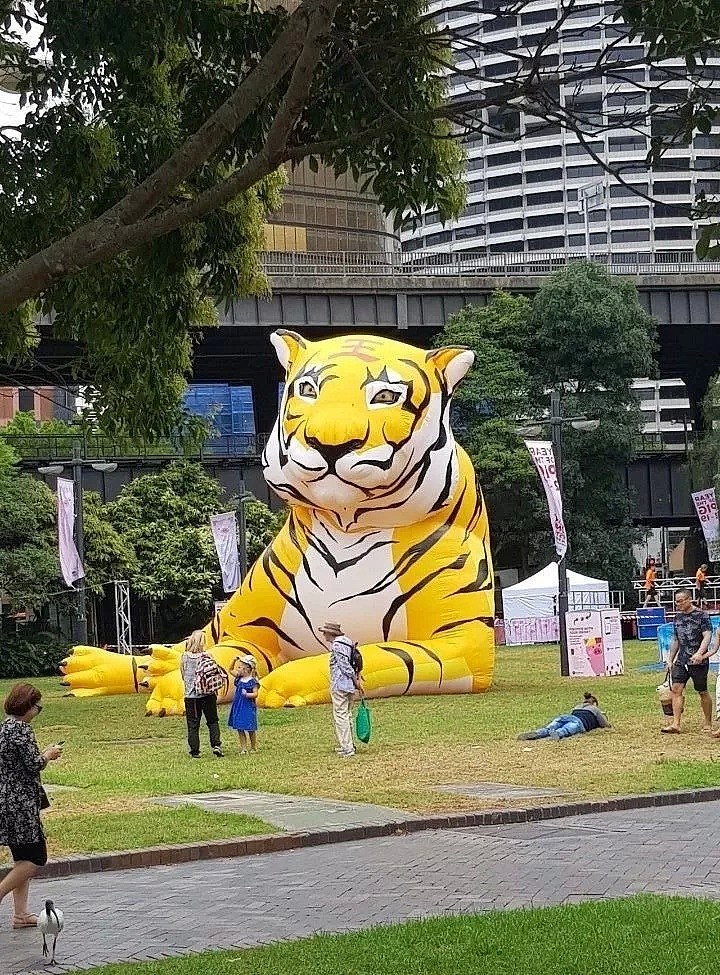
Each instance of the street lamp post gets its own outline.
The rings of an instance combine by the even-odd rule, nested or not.
[[[560,668],[561,676],[569,676],[570,671],[567,635],[568,589],[567,550],[558,563],[558,602],[560,657]],[[563,483],[562,438],[561,398],[559,390],[552,390],[551,395],[551,412],[550,421],[552,446],[555,459],[556,474],[560,498],[564,501]]]

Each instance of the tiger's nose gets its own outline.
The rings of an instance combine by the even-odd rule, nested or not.
[[[307,435],[306,440],[308,446],[317,451],[326,462],[330,471],[334,470],[337,461],[350,452],[357,449],[362,445],[364,441],[360,439],[352,439],[339,444],[329,444],[323,443],[317,438]]]

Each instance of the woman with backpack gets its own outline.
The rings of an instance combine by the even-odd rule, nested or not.
[[[186,642],[186,647],[181,657],[180,669],[184,684],[185,708],[189,754],[193,758],[198,758],[200,754],[200,744],[199,731],[201,719],[204,714],[208,728],[212,753],[218,758],[223,757],[220,733],[217,703],[218,691],[229,683],[225,673],[205,649],[205,633],[199,630],[192,633]]]
[[[338,741],[337,753],[344,758],[355,755],[351,720],[352,704],[356,693],[364,694],[361,676],[362,668],[362,658],[356,644],[344,634],[339,624],[334,622],[327,622],[319,630],[330,647],[330,658],[329,662],[332,706],[335,730]]]

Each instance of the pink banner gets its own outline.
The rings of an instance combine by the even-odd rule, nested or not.
[[[241,583],[241,577],[238,550],[236,519],[234,512],[230,512],[212,516],[210,519],[212,532],[221,568],[224,589],[226,593],[233,592],[238,589]]]
[[[72,480],[61,478],[57,478],[58,527],[59,553],[61,570],[64,581],[69,587],[73,587],[76,582],[86,575],[76,547],[73,535],[75,516],[75,507],[74,484]]]
[[[520,645],[538,643],[548,643],[557,642],[559,638],[559,622],[557,617],[549,617],[545,618],[530,618],[505,621],[505,637],[507,645]]]
[[[567,536],[563,518],[563,505],[557,475],[555,458],[551,441],[525,441],[535,466],[539,474],[546,494],[555,542],[556,552],[561,559],[565,556],[567,549]]]
[[[707,546],[709,560],[713,562],[720,561],[720,526],[715,489],[710,488],[692,494],[693,501],[700,521]]]

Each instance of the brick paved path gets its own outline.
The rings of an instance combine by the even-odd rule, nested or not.
[[[681,893],[720,899],[720,835],[714,827],[720,815],[720,802],[568,818],[538,823],[420,833],[357,843],[339,844],[262,856],[78,877],[36,884],[35,899],[51,896],[66,911],[67,925],[59,954],[63,972],[116,960],[157,958],[212,948],[242,946],[304,936],[319,931],[341,931],[422,916],[571,902],[591,898],[606,898],[644,891]],[[37,932],[8,932],[5,907],[0,927],[0,971],[5,975],[42,971]],[[672,850],[667,840],[672,828]]]

